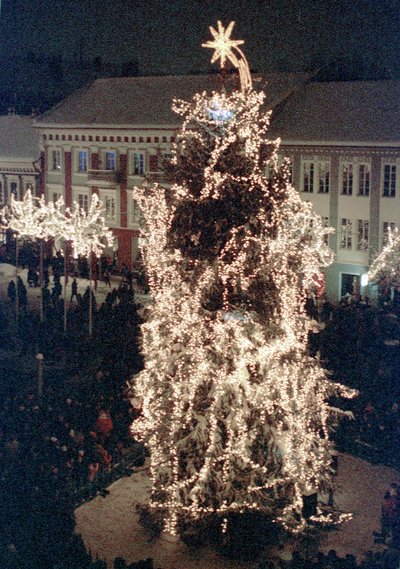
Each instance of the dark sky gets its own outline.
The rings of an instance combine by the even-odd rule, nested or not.
[[[235,19],[234,38],[245,40],[244,50],[252,68],[261,71],[273,68],[294,69],[319,66],[333,59],[350,58],[362,60],[364,64],[380,67],[400,67],[400,0],[223,0],[1,0],[0,53],[8,55],[25,53],[30,50],[40,53],[53,53],[67,58],[80,51],[88,60],[100,55],[106,61],[118,63],[137,58],[143,74],[162,73],[187,73],[192,71],[209,69],[210,50],[201,48],[201,43],[211,38],[207,27],[220,19],[226,24]]]

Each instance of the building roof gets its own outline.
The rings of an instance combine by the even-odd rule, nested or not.
[[[283,142],[319,142],[388,143],[400,141],[400,81],[385,81],[365,81],[310,83],[295,92],[273,112],[270,135],[281,137]]]
[[[10,162],[14,162],[29,161],[30,163],[38,159],[39,155],[39,134],[32,127],[33,120],[31,117],[15,115],[5,115],[0,117],[0,160],[4,160]]]
[[[221,78],[219,74],[211,75],[111,78],[98,79],[82,88],[36,119],[34,123],[40,126],[88,126],[146,126],[150,127],[161,126],[178,126],[181,121],[171,108],[172,101],[175,97],[188,101],[195,93],[205,91],[209,92],[221,90]],[[267,97],[266,103],[268,108],[272,108],[286,97],[297,87],[305,82],[308,76],[304,73],[274,73],[254,77],[255,85],[266,91]],[[231,81],[234,76],[227,76],[227,82]]]

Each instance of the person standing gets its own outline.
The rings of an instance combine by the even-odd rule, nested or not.
[[[395,541],[398,545],[400,541],[399,507],[398,500],[399,500],[397,483],[392,483],[388,490],[385,493],[381,508],[381,532],[373,532],[376,543],[385,543],[387,538],[391,536],[393,544]]]
[[[111,278],[110,273],[108,268],[106,268],[103,274],[103,277],[106,285],[111,288]]]
[[[74,278],[71,285],[71,297],[70,302],[72,302],[74,297],[78,300],[78,295],[77,297],[78,290],[78,286],[76,278]]]

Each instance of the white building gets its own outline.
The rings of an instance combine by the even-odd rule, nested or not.
[[[336,263],[326,271],[326,289],[332,300],[337,300],[355,287],[361,287],[361,293],[370,294],[363,280],[371,260],[382,248],[388,228],[400,225],[400,81],[340,82],[321,83],[308,81],[306,74],[272,74],[255,78],[254,86],[267,91],[267,108],[273,108],[270,136],[282,138],[282,153],[291,158],[293,181],[303,198],[313,203],[317,212],[336,230],[329,243],[336,255]],[[180,120],[171,110],[172,98],[190,99],[195,92],[221,89],[221,79],[219,75],[185,77],[180,76],[116,78],[98,80],[80,90],[37,119],[34,124],[40,136],[42,175],[42,190],[50,200],[62,194],[68,206],[73,199],[86,208],[91,194],[95,191],[105,204],[108,224],[117,238],[118,260],[130,265],[136,257],[139,232],[139,213],[128,193],[131,188],[142,183],[145,177],[151,181],[161,178],[160,165],[163,156],[168,155]]]
[[[400,226],[400,81],[345,82],[309,83],[288,98],[274,113],[272,124],[273,133],[283,138],[283,152],[291,157],[293,166],[293,181],[304,199],[313,203],[316,210],[336,232],[330,239],[330,245],[336,255],[336,262],[326,271],[326,288],[331,297],[336,300],[351,290],[354,284],[361,287],[361,293],[370,294],[363,278],[372,259],[382,249],[389,227]]]
[[[112,78],[97,80],[81,89],[35,120],[35,127],[40,136],[42,175],[42,191],[48,200],[63,196],[68,207],[74,201],[87,208],[92,193],[97,193],[105,205],[107,224],[114,233],[119,265],[131,266],[137,256],[139,231],[139,211],[129,194],[132,188],[142,184],[145,177],[151,182],[162,179],[161,164],[162,158],[170,153],[175,134],[180,125],[180,117],[173,112],[171,108],[174,97],[189,100],[196,92],[220,90],[223,82],[219,74],[214,75]],[[270,109],[279,103],[306,80],[306,74],[273,74],[254,79],[264,89],[268,81],[267,104]],[[226,81],[237,81],[237,77],[231,76]]]

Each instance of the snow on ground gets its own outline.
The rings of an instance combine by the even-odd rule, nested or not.
[[[99,496],[77,509],[76,514],[77,524],[76,531],[81,534],[87,547],[100,558],[106,560],[110,569],[114,558],[118,556],[125,558],[129,563],[150,557],[154,559],[154,565],[163,569],[251,569],[257,568],[258,562],[241,563],[219,557],[212,549],[204,547],[198,548],[189,547],[180,542],[171,542],[164,538],[151,539],[139,524],[136,506],[147,501],[150,486],[146,467],[131,476],[120,479],[109,488],[110,494],[105,498]],[[348,553],[355,554],[360,561],[367,550],[378,551],[386,546],[375,544],[371,531],[380,529],[379,523],[381,503],[385,491],[390,483],[395,480],[400,480],[400,473],[381,465],[372,465],[361,459],[342,453],[339,457],[339,466],[335,502],[341,511],[354,513],[354,518],[337,529],[325,531],[319,548],[326,553],[334,548],[342,558]]]
[[[87,547],[100,558],[107,560],[110,568],[115,557],[120,556],[131,562],[150,557],[155,560],[155,566],[165,569],[252,569],[258,565],[250,562],[241,564],[219,557],[213,550],[206,548],[190,548],[179,542],[172,542],[159,538],[152,541],[139,524],[135,505],[144,503],[148,496],[149,482],[146,469],[142,469],[130,477],[125,477],[116,482],[109,488],[110,494],[106,498],[98,497],[82,506],[76,511],[77,523],[77,532],[81,533]],[[351,553],[361,560],[367,550],[383,550],[384,546],[375,544],[372,535],[372,530],[379,530],[380,507],[384,492],[392,480],[400,480],[400,473],[380,465],[372,465],[363,460],[346,455],[340,455],[335,501],[340,510],[354,513],[354,518],[336,530],[325,532],[321,544],[321,549],[326,552],[335,548],[340,556]],[[7,301],[7,287],[10,280],[15,279],[15,267],[8,264],[0,263],[0,300]],[[39,307],[40,297],[40,289],[27,287],[28,301],[32,306]],[[96,295],[99,305],[110,290],[103,282],[99,282]],[[90,281],[78,278],[78,290],[82,295]],[[26,285],[27,283],[27,269],[18,271]],[[67,299],[70,299],[72,278],[68,278]],[[112,286],[118,286],[121,278],[112,276]],[[64,287],[64,278],[60,282]],[[138,297],[139,301],[147,298]]]

